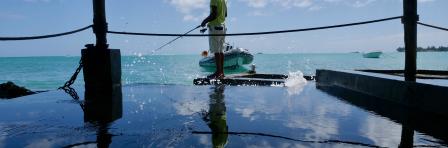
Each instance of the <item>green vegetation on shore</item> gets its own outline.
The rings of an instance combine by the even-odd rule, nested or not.
[[[448,51],[448,47],[440,46],[441,47],[430,46],[425,48],[419,47],[417,48],[417,52],[446,52]],[[398,52],[403,52],[405,51],[404,47],[400,47],[396,49]]]

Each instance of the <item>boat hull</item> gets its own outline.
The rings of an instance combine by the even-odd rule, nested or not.
[[[380,57],[382,54],[382,52],[371,52],[363,54],[363,57],[366,58],[380,58]]]
[[[253,55],[246,51],[236,49],[224,53],[224,68],[226,68],[233,67],[233,68],[248,64],[252,63],[253,59]],[[213,55],[212,56],[206,57],[202,59],[199,61],[199,65],[202,67],[208,67],[213,68],[211,67],[216,67],[215,59]]]

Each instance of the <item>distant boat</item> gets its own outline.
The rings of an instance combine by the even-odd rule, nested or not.
[[[365,58],[380,58],[380,56],[384,53],[380,51],[373,51],[375,52],[364,53],[363,56]]]
[[[253,59],[253,55],[246,49],[240,48],[235,48],[232,46],[228,44],[225,45],[224,58],[224,68],[235,68],[244,65],[252,63]],[[202,67],[216,67],[214,55],[213,54],[209,55],[207,53],[203,54],[204,58],[199,61],[199,65]]]

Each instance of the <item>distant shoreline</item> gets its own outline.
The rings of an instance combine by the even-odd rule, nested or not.
[[[430,46],[425,48],[419,47],[417,48],[417,52],[448,52],[448,47],[440,46],[441,47]],[[405,51],[404,47],[400,47],[395,50],[399,52],[403,52]]]

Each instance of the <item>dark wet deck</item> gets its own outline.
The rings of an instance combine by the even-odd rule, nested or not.
[[[230,147],[362,147],[370,146],[396,147],[401,143],[411,143],[415,145],[434,146],[443,145],[448,139],[447,119],[434,116],[428,116],[423,112],[415,111],[411,114],[409,110],[398,105],[383,105],[389,103],[379,103],[360,94],[337,93],[341,90],[324,90],[338,97],[334,97],[316,88],[315,83],[311,81],[304,87],[293,88],[279,87],[216,86],[141,85],[124,86],[122,90],[123,101],[121,108],[114,108],[122,111],[117,120],[110,124],[87,122],[89,106],[81,106],[68,95],[62,91],[52,91],[11,100],[0,100],[0,110],[2,114],[0,122],[0,147],[51,147],[100,146],[123,147],[207,147],[223,145]],[[82,89],[77,89],[80,98],[84,98]]]

